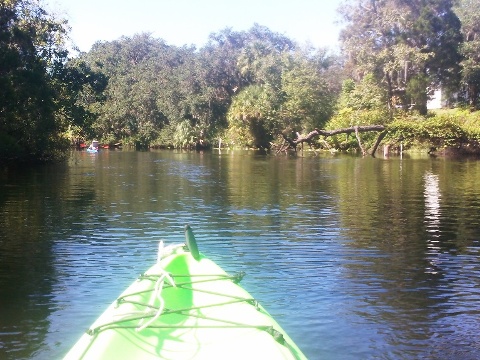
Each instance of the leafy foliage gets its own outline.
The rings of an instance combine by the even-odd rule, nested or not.
[[[391,143],[397,143],[401,141],[405,147],[432,147],[441,148],[450,147],[459,148],[471,146],[479,147],[480,133],[478,126],[479,114],[471,115],[461,111],[457,111],[454,113],[441,113],[426,119],[414,115],[397,117],[394,122],[389,125],[386,140]]]
[[[337,110],[327,123],[325,128],[328,130],[347,128],[354,126],[374,125],[375,124],[384,125],[389,123],[391,117],[386,107],[387,99],[386,91],[378,85],[373,74],[368,74],[357,83],[352,79],[345,80],[342,85],[342,89],[337,106]],[[328,138],[327,141],[330,145],[340,149],[356,149],[358,146],[358,141],[354,136],[347,134],[340,134]],[[368,145],[372,145],[376,137],[376,133],[368,134],[362,134],[362,141]]]
[[[109,80],[103,98],[85,97],[82,105],[94,113],[98,119],[92,124],[92,131],[100,140],[115,139],[141,148],[166,141],[166,131],[173,131],[168,142],[180,146],[187,146],[192,138],[202,141],[203,145],[210,143],[221,134],[229,134],[227,140],[236,144],[267,148],[274,136],[289,127],[304,128],[323,125],[332,112],[335,102],[335,92],[331,90],[325,75],[328,68],[327,54],[294,53],[295,44],[286,37],[255,24],[248,32],[235,32],[229,29],[211,35],[209,43],[202,49],[170,47],[162,40],[153,38],[148,34],[141,34],[130,38],[124,37],[116,41],[96,44],[90,52],[81,56],[80,63],[85,63],[94,71],[99,72]]]
[[[77,97],[85,84],[89,84],[101,92],[103,88],[96,83],[92,72],[85,66],[71,67],[66,65],[68,53],[66,47],[66,40],[69,29],[65,20],[54,18],[43,9],[39,1],[31,0],[12,0],[0,2],[0,135],[3,145],[0,151],[3,158],[14,158],[22,160],[49,160],[62,155],[62,151],[69,147],[69,140],[65,135],[67,131],[84,125],[91,114],[77,104]]]
[[[69,60],[65,44],[68,28],[67,23],[46,13],[37,0],[7,0],[0,4],[0,155],[51,159],[58,150],[66,147],[68,138],[96,138],[105,143],[121,142],[140,148],[155,146],[172,146],[181,147],[208,146],[219,138],[237,146],[269,147],[279,134],[305,133],[317,128],[331,129],[374,124],[388,125],[390,141],[398,137],[423,142],[429,138],[440,146],[463,143],[465,136],[478,137],[475,122],[449,118],[431,119],[425,116],[429,90],[440,84],[450,90],[458,90],[457,83],[461,75],[472,110],[477,106],[480,92],[479,35],[480,8],[477,1],[457,0],[455,9],[451,0],[406,1],[402,0],[347,0],[341,10],[347,24],[341,35],[344,58],[329,54],[326,49],[301,48],[289,38],[257,24],[247,31],[234,31],[228,28],[210,35],[208,43],[202,48],[173,46],[146,33],[95,44],[89,52]],[[354,136],[339,135],[330,139],[336,147],[347,149],[357,145]],[[365,143],[373,141],[376,135],[361,134]],[[414,112],[406,112],[412,104]]]
[[[386,109],[368,109],[358,110],[351,108],[343,108],[334,115],[325,126],[325,130],[331,130],[347,128],[355,126],[361,126],[379,124],[389,124],[390,114]],[[326,141],[333,147],[339,149],[343,150],[358,149],[358,142],[354,135],[346,134],[339,134],[337,135],[328,137]],[[374,142],[378,134],[374,133],[364,133],[362,136],[362,142],[369,148]]]
[[[386,108],[387,99],[387,95],[384,89],[379,86],[374,77],[373,74],[368,74],[357,84],[352,79],[348,79],[343,82],[341,95],[339,99],[338,106],[339,109],[368,110],[380,110]]]
[[[181,148],[185,148],[189,147],[194,146],[196,142],[195,140],[196,134],[195,129],[187,119],[185,121],[178,123],[175,130],[174,135],[173,142],[174,146]]]
[[[303,54],[297,53],[290,58],[288,65],[282,74],[282,90],[284,98],[281,107],[281,115],[284,125],[284,129],[289,127],[302,131],[308,131],[315,128],[321,128],[331,116],[335,107],[336,95],[330,88],[322,72],[318,65]]]
[[[381,1],[373,0],[368,2],[360,0],[348,2],[340,9],[347,23],[347,27],[342,31],[341,38],[345,50],[349,57],[351,67],[356,77],[361,78],[365,74],[371,73],[385,88],[388,94],[388,105],[392,109],[396,98],[404,99],[406,84],[409,78],[420,75],[427,75],[430,82],[436,84],[441,81],[445,84],[455,82],[458,78],[458,65],[460,58],[458,51],[458,47],[461,41],[460,23],[452,9],[452,0],[428,0],[420,2],[414,1],[392,0]],[[426,110],[425,104],[419,104],[421,109]]]
[[[460,0],[458,5],[455,10],[461,21],[461,27],[464,38],[464,41],[461,47],[461,53],[463,57],[461,64],[462,69],[461,72],[462,82],[467,89],[468,102],[472,110],[474,110],[479,107],[480,87],[480,2],[473,0]]]
[[[425,114],[427,111],[427,107],[428,95],[426,91],[429,86],[429,82],[428,77],[424,74],[420,74],[415,76],[414,76],[408,81],[406,89],[408,100],[409,108],[417,110],[421,113]]]
[[[273,132],[276,125],[276,121],[275,112],[276,114],[275,93],[271,87],[258,85],[251,85],[240,92],[234,99],[227,115],[229,123],[229,141],[235,143],[253,147],[266,148],[273,137]]]

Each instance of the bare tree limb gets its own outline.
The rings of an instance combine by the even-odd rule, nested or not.
[[[359,134],[360,133],[372,131],[384,132],[377,138],[377,142],[374,147],[375,152],[386,133],[385,130],[385,126],[381,125],[370,125],[366,126],[354,126],[349,128],[345,128],[332,130],[322,130],[316,129],[312,131],[305,135],[303,135],[296,133],[297,137],[296,139],[292,139],[283,134],[284,144],[288,143],[289,147],[291,147],[296,153],[298,144],[306,142],[310,144],[313,139],[318,136],[325,136],[323,137],[333,136],[339,134],[348,134],[355,133],[358,142],[363,155],[367,153],[363,147],[361,141]],[[286,151],[285,146],[282,146],[282,151]]]
[[[371,155],[373,156],[375,153],[378,147],[385,136],[386,136],[387,132],[388,131],[384,131],[380,133],[374,145],[371,150]]]

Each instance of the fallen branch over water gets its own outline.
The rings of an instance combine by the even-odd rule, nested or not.
[[[355,133],[358,143],[363,155],[367,155],[367,151],[364,148],[361,141],[360,133],[373,131],[377,132],[381,132],[370,152],[373,155],[377,149],[381,141],[386,136],[385,125],[369,125],[367,126],[355,126],[347,128],[331,130],[323,130],[315,129],[306,135],[302,135],[297,132],[296,135],[297,135],[296,139],[289,138],[284,134],[282,134],[285,143],[277,150],[277,154],[282,151],[286,151],[291,147],[296,153],[298,144],[307,143],[311,145],[312,140],[319,136],[327,137],[339,134],[348,134]]]

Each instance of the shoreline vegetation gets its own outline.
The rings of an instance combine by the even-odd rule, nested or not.
[[[36,0],[7,0],[0,4],[0,50],[4,55],[0,59],[0,163],[56,161],[65,157],[69,148],[97,139],[102,145],[120,144],[138,149],[161,148],[204,149],[221,147],[261,149],[274,154],[295,153],[299,149],[351,152],[372,155],[380,151],[393,153],[413,149],[421,149],[432,154],[465,156],[480,155],[480,3],[469,0],[431,0],[415,4],[398,0],[371,1],[369,6],[358,0],[349,0],[338,10],[346,22],[339,39],[342,51],[337,53],[300,44],[257,23],[246,31],[235,31],[229,27],[211,35],[203,48],[172,46],[148,33],[97,43],[87,53],[72,53],[68,46],[69,23],[50,14]],[[428,109],[433,96],[441,92],[439,109]]]

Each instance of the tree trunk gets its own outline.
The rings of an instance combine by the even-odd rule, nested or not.
[[[470,109],[471,111],[475,111],[476,110],[478,94],[478,89],[476,85],[474,84],[469,84],[468,89],[468,93]]]
[[[393,88],[391,78],[389,74],[385,74],[386,82],[387,82],[388,104],[388,108],[391,112],[393,109]]]

